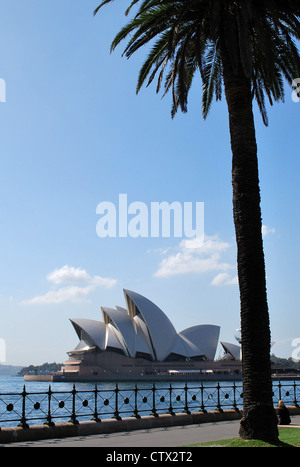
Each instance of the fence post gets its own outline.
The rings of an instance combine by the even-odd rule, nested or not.
[[[22,415],[19,426],[25,429],[29,428],[29,425],[27,424],[26,417],[26,398],[27,394],[26,389],[24,384],[23,390],[21,394],[22,398]]]
[[[188,407],[188,387],[186,382],[184,387],[185,395],[185,404],[183,412],[187,414],[190,414],[191,413]]]
[[[297,399],[296,387],[296,383],[294,379],[293,387],[294,391],[294,405],[295,407],[299,407],[299,405]]]
[[[221,414],[223,411],[222,407],[221,409],[220,398],[220,390],[221,386],[220,385],[218,381],[217,386],[217,408]]]
[[[201,382],[200,393],[201,391],[201,409],[203,413],[207,413],[206,408],[205,410],[204,399],[204,391],[203,382]]]
[[[92,419],[94,421],[98,423],[99,422],[101,422],[101,420],[98,415],[98,397],[97,397],[99,390],[98,392],[97,384],[95,384],[94,395],[94,413]]]
[[[51,407],[51,397],[52,393],[51,386],[50,384],[49,387],[47,394],[48,394],[48,410],[47,421],[43,424],[50,426],[50,427],[55,425],[53,421],[52,422]]]
[[[135,396],[135,406],[133,416],[138,419],[141,418],[138,412],[138,408],[137,401],[138,391],[137,384],[135,384],[134,392]]]
[[[121,420],[121,419],[118,408],[118,396],[119,390],[117,382],[116,385],[114,392],[115,392],[115,409],[114,416],[113,418],[117,420]]]
[[[240,412],[240,411],[237,405],[236,400],[236,385],[234,380],[233,384],[233,388],[234,400],[233,407],[236,412]]]
[[[172,415],[175,415],[174,410],[173,412],[172,401],[172,386],[170,382],[169,389],[169,404],[170,402],[168,413]]]
[[[158,417],[159,416],[156,410],[156,404],[155,400],[156,390],[155,383],[153,383],[152,390],[152,412],[151,412],[154,417]]]
[[[74,424],[75,425],[79,424],[78,420],[76,418],[76,392],[77,394],[76,388],[74,383],[71,393],[72,395],[72,413],[70,422]]]

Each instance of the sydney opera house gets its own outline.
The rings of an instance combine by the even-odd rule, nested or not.
[[[124,290],[126,308],[117,306],[113,308],[101,307],[103,321],[87,319],[70,319],[80,341],[76,348],[68,353],[69,357],[62,368],[57,377],[70,380],[117,379],[124,379],[142,377],[161,378],[172,375],[182,375],[222,373],[239,374],[241,365],[240,356],[240,349],[238,345],[220,342],[226,355],[220,360],[215,360],[220,334],[220,326],[205,324],[190,327],[178,333],[170,320],[157,305],[138,293],[128,290]]]

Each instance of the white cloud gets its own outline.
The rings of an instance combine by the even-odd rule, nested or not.
[[[199,238],[197,237],[192,239],[184,240],[180,243],[180,246],[185,249],[193,249],[197,250],[200,254],[206,254],[215,253],[224,251],[229,248],[230,245],[228,243],[221,241],[217,235],[211,236],[206,236],[203,238]]]
[[[55,270],[48,274],[47,279],[48,280],[56,284],[68,283],[81,282],[90,282],[91,277],[86,271],[80,268],[76,268],[66,265],[61,268]]]
[[[220,273],[215,276],[210,285],[217,286],[232,285],[236,285],[238,284],[238,280],[237,276],[232,276],[225,272],[221,273]]]
[[[31,299],[24,301],[25,304],[57,304],[65,302],[76,302],[81,301],[87,297],[94,290],[99,287],[104,287],[109,288],[114,286],[118,282],[114,279],[97,276],[91,276],[84,270],[66,265],[59,269],[56,269],[48,274],[47,280],[54,283],[55,285],[70,284],[73,285],[66,285],[49,291],[42,295],[38,295]],[[83,285],[77,285],[79,284],[85,284]]]
[[[264,225],[262,225],[262,236],[264,237],[269,234],[271,233],[275,233],[275,228],[269,228],[268,226]]]
[[[62,287],[57,290],[51,290],[43,295],[37,296],[31,299],[26,301],[27,304],[57,304],[68,301],[75,302],[80,301],[86,297],[92,290],[90,286],[84,287],[72,286],[67,287]]]
[[[162,260],[157,271],[155,273],[155,277],[169,277],[174,275],[194,273],[202,273],[210,271],[220,271],[224,272],[235,268],[231,264],[221,261],[221,254],[229,248],[229,244],[220,240],[218,236],[205,236],[204,240],[199,239],[183,240],[179,245],[179,251],[170,255]]]

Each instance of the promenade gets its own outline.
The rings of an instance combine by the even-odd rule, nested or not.
[[[35,441],[18,442],[7,444],[2,444],[3,447],[91,447],[120,448],[141,447],[146,448],[150,447],[161,448],[179,447],[209,441],[215,441],[237,437],[239,428],[239,420],[233,420],[231,421],[221,421],[213,423],[208,423],[171,427],[165,427],[119,432],[120,433],[101,434],[54,439]],[[292,419],[292,425],[300,425],[300,415],[295,415],[291,417]]]

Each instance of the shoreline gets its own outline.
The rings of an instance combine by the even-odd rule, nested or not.
[[[97,375],[85,376],[57,375],[54,374],[50,375],[24,375],[24,381],[49,382],[58,382],[79,383],[86,382],[90,383],[114,382],[183,382],[188,382],[231,381],[242,381],[242,375],[228,375],[224,374],[220,375],[216,374],[208,375],[182,374],[178,375],[136,375],[130,378],[128,375],[103,375],[100,377]],[[272,375],[272,380],[300,380],[300,375],[295,375],[291,374],[287,375]]]

